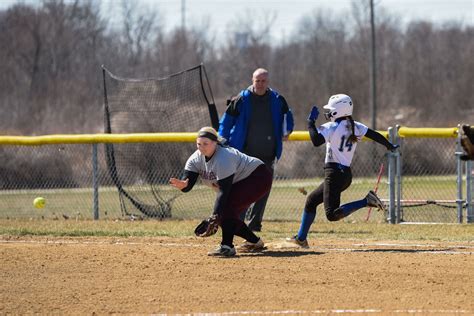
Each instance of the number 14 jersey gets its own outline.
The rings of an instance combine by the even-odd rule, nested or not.
[[[326,152],[325,163],[338,163],[348,167],[350,167],[357,144],[357,142],[353,143],[349,141],[349,137],[352,133],[350,121],[344,119],[338,122],[329,122],[322,125],[318,128],[318,132],[325,138],[326,144]],[[354,120],[354,132],[358,139],[360,141],[367,131],[368,127],[361,123]]]

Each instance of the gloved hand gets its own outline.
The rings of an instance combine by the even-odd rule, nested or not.
[[[395,145],[393,144],[392,143],[390,148],[386,148],[389,150],[393,152],[394,152],[401,146],[397,144]]]
[[[468,125],[463,125],[462,128],[461,145],[463,149],[463,154],[460,158],[465,161],[470,160],[474,160],[474,129],[473,129]]]
[[[194,232],[196,236],[201,237],[208,237],[214,235],[218,230],[218,219],[217,215],[211,215],[211,216],[204,220],[196,227]]]
[[[319,111],[317,107],[315,106],[313,106],[307,120],[308,122],[308,126],[310,127],[314,126],[314,124],[317,119],[319,115]]]

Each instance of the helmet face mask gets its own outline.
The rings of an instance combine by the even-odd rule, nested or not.
[[[353,111],[353,104],[352,100],[348,95],[342,94],[338,94],[330,97],[328,102],[329,103],[323,106],[324,111],[325,109],[324,115],[327,120],[335,121],[337,119],[342,117],[351,116]]]
[[[323,113],[326,120],[331,121],[331,119],[333,116],[332,112],[330,111],[332,110],[326,109],[325,109],[324,113]],[[337,111],[336,114],[337,116]]]

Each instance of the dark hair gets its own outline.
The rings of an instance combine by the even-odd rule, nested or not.
[[[358,139],[356,135],[355,134],[355,126],[354,121],[352,117],[353,116],[347,116],[346,119],[350,124],[351,135],[349,136],[348,140],[350,143],[354,143],[358,142]]]

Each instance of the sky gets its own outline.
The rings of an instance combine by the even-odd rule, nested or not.
[[[272,36],[279,39],[289,36],[296,28],[301,17],[317,9],[331,10],[335,14],[344,16],[345,13],[349,14],[352,0],[224,0],[184,0],[185,8],[185,21],[186,27],[191,27],[207,25],[205,21],[209,21],[209,26],[218,39],[223,39],[229,31],[229,22],[250,13],[255,14],[256,17],[274,16]],[[442,24],[449,21],[454,21],[473,26],[474,22],[474,0],[374,0],[376,15],[377,9],[383,7],[387,13],[397,15],[401,20],[403,24],[413,20],[424,20]],[[140,7],[147,9],[157,9],[164,18],[163,26],[166,31],[182,24],[182,6],[183,0],[135,0]],[[120,9],[120,0],[100,0],[102,10],[113,17],[119,15]],[[17,2],[34,3],[40,3],[40,0],[0,0],[0,9],[4,9]]]

